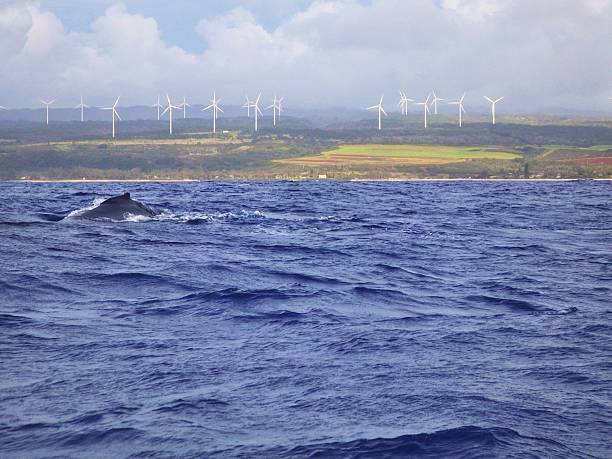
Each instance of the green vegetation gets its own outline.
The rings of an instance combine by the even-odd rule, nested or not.
[[[612,178],[612,125],[535,125],[508,124],[496,126],[470,125],[463,129],[437,124],[426,130],[402,119],[390,120],[388,128],[380,132],[365,121],[314,128],[302,120],[285,119],[286,126],[278,129],[264,128],[257,134],[236,123],[234,130],[216,136],[199,130],[196,123],[186,123],[171,139],[157,124],[144,121],[122,123],[122,138],[108,140],[108,127],[103,123],[93,123],[83,126],[73,123],[58,124],[47,130],[44,126],[0,123],[0,140],[0,151],[0,180],[25,179],[55,180],[68,179],[304,179],[324,177],[334,179],[487,178]]]
[[[320,155],[278,160],[280,162],[288,164],[296,164],[310,166],[318,166],[330,164],[347,166],[364,165],[377,165],[381,166],[446,164],[476,159],[496,159],[507,160],[521,158],[520,154],[507,149],[503,151],[499,148],[416,145],[364,144],[354,144],[352,145],[342,145],[330,151],[324,151]]]

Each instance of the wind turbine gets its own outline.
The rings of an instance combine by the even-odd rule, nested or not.
[[[171,136],[173,132],[173,121],[172,110],[175,109],[180,110],[180,107],[171,105],[172,104],[169,96],[167,92],[167,97],[168,105],[164,111],[162,113],[162,117],[168,110],[169,112],[169,130]]]
[[[160,96],[158,95],[157,99],[157,103],[151,106],[153,108],[157,108],[157,120],[160,121],[161,117],[160,109],[164,108],[163,107],[160,102]]]
[[[89,106],[85,105],[83,101],[83,97],[81,94],[80,99],[80,104],[75,107],[75,109],[80,109],[80,114],[81,118],[80,121],[83,122],[84,122],[84,108],[89,108]]]
[[[0,110],[5,110],[6,112],[7,108],[6,107],[2,106],[0,106]]]
[[[112,137],[115,138],[115,117],[116,117],[120,120],[122,120],[117,111],[116,110],[120,97],[121,96],[119,96],[112,107],[104,108],[101,109],[104,110],[111,110],[112,112]]]
[[[451,102],[449,102],[449,105],[458,105],[459,115],[459,127],[462,127],[462,114],[466,112],[465,111],[463,104],[464,99],[466,95],[466,93],[464,93],[462,97],[457,101]]]
[[[415,105],[422,105],[424,108],[424,127],[427,128],[427,114],[430,113],[429,106],[429,100],[431,96],[431,93],[423,103],[415,103]]]
[[[250,115],[250,110],[252,106],[252,100],[251,102],[248,96],[248,95],[245,95],[245,100],[246,98],[245,104],[241,107],[247,109],[247,115],[250,119],[251,113]]]
[[[214,92],[213,97],[213,98],[210,102],[212,103],[211,104],[203,109],[201,110],[203,111],[211,109],[213,110],[213,133],[216,133],[216,120],[218,116],[218,112],[224,113],[223,111],[218,105],[221,99],[217,99],[216,96],[216,92]]]
[[[437,102],[440,101],[444,101],[445,99],[440,98],[436,95],[435,91],[432,91],[433,97],[431,105],[433,105],[434,109],[434,114],[437,115],[438,115],[438,106]]]
[[[381,130],[382,128],[382,113],[386,116],[388,116],[384,109],[382,105],[384,94],[383,94],[380,99],[379,104],[374,106],[368,107],[367,110],[377,110],[378,112],[378,129]]]
[[[40,100],[40,102],[46,106],[46,123],[48,126],[49,122],[49,106],[55,102],[55,99],[48,102],[44,101],[45,100]]]
[[[282,108],[281,106],[283,98],[279,99],[278,100],[276,94],[274,97],[273,104],[267,107],[266,109],[272,109],[273,111],[273,125],[276,126],[277,110],[279,119]]]
[[[181,105],[178,106],[183,108],[183,119],[186,119],[186,107],[191,107],[191,105],[187,104],[186,99],[186,98],[184,95],[183,101]]]
[[[492,124],[495,125],[496,123],[496,113],[495,108],[497,103],[504,99],[505,95],[495,100],[493,100],[487,96],[483,96],[485,99],[491,103],[492,117]]]
[[[258,115],[263,115],[259,107],[259,102],[261,97],[261,93],[259,93],[257,98],[255,102],[251,102],[248,106],[254,109],[255,128],[255,132],[259,131],[258,130]]]
[[[413,102],[413,100],[406,97],[405,93],[403,91],[399,91],[400,95],[400,100],[398,104],[401,107],[401,111],[402,115],[408,115],[408,108],[409,102]]]

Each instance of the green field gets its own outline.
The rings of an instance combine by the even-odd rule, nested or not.
[[[328,165],[377,165],[381,166],[412,165],[431,165],[455,163],[470,160],[488,159],[505,160],[520,158],[520,154],[512,149],[487,147],[464,147],[421,145],[354,144],[353,144],[351,145],[342,145],[335,149],[322,152],[320,155],[278,160],[283,163],[317,166]]]

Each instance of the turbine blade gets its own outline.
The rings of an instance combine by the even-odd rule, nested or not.
[[[169,105],[161,114],[162,117],[171,107]]]
[[[494,102],[496,103],[504,99],[504,96],[503,96],[499,98]]]
[[[486,96],[483,96],[486,100],[493,104],[494,102],[493,100]]]
[[[121,96],[119,96],[116,100],[114,105],[112,106],[115,107],[116,107],[119,101]]]
[[[388,116],[388,115],[382,107],[380,109],[382,113],[386,116]]]
[[[113,109],[114,113],[117,117],[118,119],[122,121],[122,119],[116,110]]]
[[[222,113],[224,113],[224,111],[219,107],[217,107],[217,110]]]
[[[203,111],[208,110],[214,107],[214,105],[212,104],[208,106],[203,109]]]

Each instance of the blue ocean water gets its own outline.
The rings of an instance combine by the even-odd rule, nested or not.
[[[204,183],[0,184],[0,454],[2,458],[55,457],[200,458],[204,457],[367,458],[612,457],[612,186],[609,182],[245,183]],[[123,222],[96,222],[60,217],[124,191],[165,212],[154,219]]]

